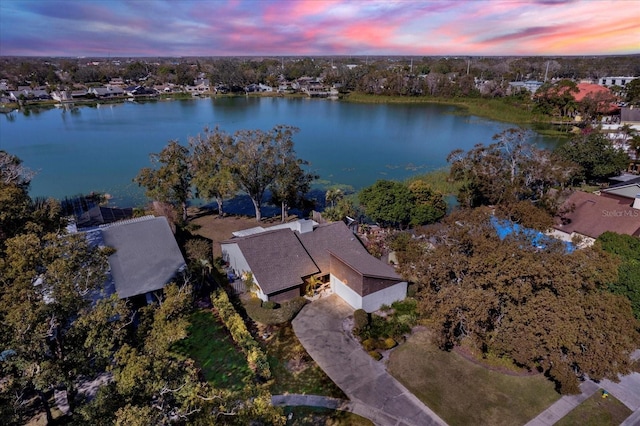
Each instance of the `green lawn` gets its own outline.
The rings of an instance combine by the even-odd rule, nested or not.
[[[598,391],[588,399],[583,402],[566,416],[554,425],[557,426],[617,426],[633,412],[618,400],[610,395],[606,398],[602,398],[602,391]]]
[[[201,368],[205,378],[212,386],[237,390],[241,389],[246,380],[250,380],[253,375],[247,364],[244,354],[234,346],[233,342],[223,326],[219,323],[210,310],[201,310],[193,313],[190,317],[189,337],[177,344],[175,348],[176,352],[194,359]]]
[[[388,367],[389,372],[448,423],[452,425],[487,425],[500,426],[524,424],[561,397],[554,389],[554,385],[542,375],[526,376],[512,376],[489,370],[473,363],[453,352],[440,351],[432,342],[428,331],[418,331],[405,343],[392,352]]]
[[[243,384],[253,376],[247,365],[246,359],[242,352],[237,349],[225,329],[208,309],[192,313],[190,320],[189,337],[175,345],[174,350],[178,353],[190,357],[195,360],[202,370],[206,380],[214,386],[237,390],[242,388]],[[275,394],[293,393],[323,395],[346,399],[345,395],[326,375],[309,356],[296,337],[290,324],[273,328],[273,333],[264,346],[271,368],[273,377],[270,383],[270,393]]]
[[[293,393],[315,395],[322,395],[346,399],[344,394],[320,368],[307,353],[297,338],[290,323],[276,328],[266,344],[266,351],[272,371],[273,379],[270,388],[272,395],[288,393]]]

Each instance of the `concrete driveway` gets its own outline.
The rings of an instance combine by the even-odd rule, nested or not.
[[[343,329],[343,320],[353,313],[353,309],[337,296],[333,295],[307,304],[292,322],[294,331],[306,350],[331,379],[342,389],[352,402],[366,406],[368,410],[359,414],[372,420],[376,425],[416,426],[447,425],[441,419],[388,373],[382,363],[374,360],[362,349],[360,344],[347,334]]]

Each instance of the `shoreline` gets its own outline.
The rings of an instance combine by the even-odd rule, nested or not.
[[[342,94],[336,99],[330,99],[350,103],[377,104],[429,104],[453,106],[460,110],[459,115],[470,115],[519,126],[525,126],[542,135],[557,137],[567,137],[568,133],[558,130],[554,126],[550,117],[526,111],[518,104],[510,102],[511,98],[448,98],[424,96],[405,97],[400,96],[371,95],[358,92],[353,92],[346,94]],[[156,96],[147,96],[139,98],[122,97],[118,98],[81,100],[74,102],[38,101],[21,105],[15,102],[0,105],[0,113],[9,114],[17,110],[36,108],[71,108],[84,106],[93,107],[104,104],[118,104],[132,101],[141,103],[168,100],[184,100],[214,98],[253,97],[273,97],[293,99],[310,98],[304,94],[294,93],[261,92],[242,94],[203,94],[196,96],[187,93],[163,94]]]

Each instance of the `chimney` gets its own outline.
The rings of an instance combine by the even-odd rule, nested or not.
[[[632,206],[635,209],[639,209],[640,211],[640,193],[636,195],[634,202]]]

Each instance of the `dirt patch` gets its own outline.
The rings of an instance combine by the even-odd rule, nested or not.
[[[206,209],[192,209],[190,212],[190,223],[199,227],[191,233],[213,240],[213,251],[214,257],[221,256],[220,242],[229,239],[233,236],[233,232],[258,226],[267,227],[281,223],[280,218],[272,218],[264,219],[260,222],[255,221],[255,217],[230,215],[222,217],[218,216],[214,210]]]

